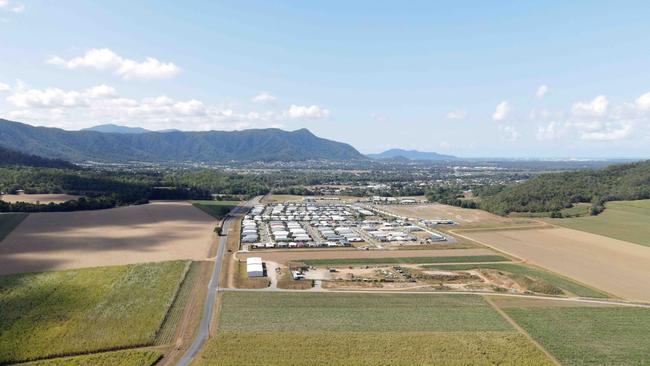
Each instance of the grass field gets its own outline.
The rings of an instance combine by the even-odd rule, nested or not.
[[[528,276],[546,281],[551,284],[571,293],[582,297],[605,298],[609,296],[600,291],[585,286],[565,277],[543,270],[520,264],[506,263],[495,263],[493,264],[470,264],[448,265],[426,265],[421,267],[431,269],[454,270],[488,269],[492,269],[519,275]]]
[[[496,255],[483,255],[481,256],[453,256],[431,257],[405,257],[397,258],[393,257],[381,258],[351,258],[329,259],[316,259],[302,260],[306,265],[317,266],[323,266],[328,265],[332,266],[343,265],[356,265],[389,264],[409,264],[432,263],[461,263],[484,262],[494,262],[511,261],[508,258]]]
[[[228,201],[206,200],[199,200],[197,201],[191,201],[192,204],[206,213],[217,219],[220,219],[226,216],[233,208],[237,206],[241,202],[235,201]]]
[[[303,332],[282,334],[265,332],[257,333],[246,333],[228,332],[218,334],[209,344],[198,364],[203,365],[320,365],[398,365],[402,366],[419,365],[553,365],[523,336],[514,332],[449,332],[445,333],[429,332]]]
[[[119,348],[152,344],[188,268],[188,262],[175,261],[159,263],[50,272],[9,275],[0,277],[0,364],[57,356],[65,356],[94,351],[114,350]]]
[[[520,334],[480,296],[390,294],[289,293],[228,292],[223,294],[222,309],[217,336],[210,340],[198,363],[200,365],[235,365],[254,364],[277,365],[432,365],[448,364],[461,365],[543,365],[550,364],[541,351]]]
[[[535,339],[551,352],[565,365],[650,365],[650,309],[611,307],[602,308],[592,307],[558,307],[546,308],[542,307],[526,308],[509,307],[503,309]]]
[[[597,234],[646,246],[650,246],[650,200],[641,200],[639,201],[616,201],[606,203],[606,210],[597,216],[590,216],[577,218],[563,219],[549,219],[548,222],[556,225]]]
[[[127,350],[120,351],[101,353],[89,355],[53,359],[47,360],[35,361],[21,364],[21,366],[150,366],[156,363],[162,356],[160,352],[149,350]]]
[[[0,242],[12,231],[28,216],[28,214],[20,213],[12,214],[0,214]]]

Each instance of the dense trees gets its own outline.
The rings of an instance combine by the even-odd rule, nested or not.
[[[592,203],[591,214],[596,215],[603,211],[605,202],[615,200],[634,200],[650,198],[650,160],[641,163],[615,165],[599,170],[588,170],[573,172],[542,174],[537,177],[522,183],[510,186],[475,191],[481,196],[480,207],[489,211],[500,214],[507,214],[511,212],[556,212],[569,207],[576,203]]]

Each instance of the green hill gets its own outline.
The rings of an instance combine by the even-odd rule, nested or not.
[[[5,148],[0,146],[0,166],[29,166],[36,167],[59,168],[76,169],[75,165],[63,160],[55,159],[50,159],[17,151]]]
[[[572,172],[543,174],[520,184],[483,191],[477,191],[481,199],[479,207],[495,213],[506,214],[514,212],[552,212],[571,207],[576,203],[592,203],[592,214],[597,214],[604,208],[603,203],[608,201],[623,200],[637,200],[650,198],[650,161],[636,163],[612,165],[603,169]]]
[[[110,162],[144,161],[151,162],[219,162],[236,161],[240,162],[259,161],[349,160],[366,158],[350,145],[320,138],[305,129],[286,131],[278,129],[255,129],[239,131],[172,132],[152,132],[135,134],[107,133],[92,131],[70,131],[54,128],[36,127],[25,124],[0,119],[0,145],[26,153],[68,160],[75,162],[89,161]]]

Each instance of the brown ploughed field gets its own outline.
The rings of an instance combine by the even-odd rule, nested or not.
[[[470,231],[461,233],[477,241],[528,261],[534,264],[548,269],[628,300],[650,301],[650,248],[624,241],[566,228],[552,228],[550,229],[486,231]]]
[[[0,243],[0,274],[41,271],[174,260],[178,259],[205,260],[215,237],[213,230],[216,221],[210,216],[186,202],[155,202],[147,205],[123,207],[105,210],[31,214]]]
[[[65,202],[71,200],[78,200],[81,196],[72,195],[64,194],[20,194],[18,195],[1,195],[0,200],[10,203],[20,202],[33,203],[49,204],[50,203],[60,203]]]

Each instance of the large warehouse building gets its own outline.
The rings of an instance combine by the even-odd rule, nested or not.
[[[248,258],[247,259],[247,273],[249,278],[252,277],[263,277],[264,275],[263,263],[261,257],[250,257]]]

